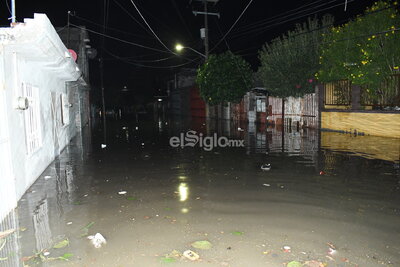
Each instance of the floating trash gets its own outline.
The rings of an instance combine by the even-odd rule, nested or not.
[[[103,149],[107,147],[107,145],[105,144],[101,144],[101,148]]]
[[[183,252],[183,256],[188,259],[192,261],[195,261],[199,259],[201,257],[198,254],[190,250],[187,250]]]
[[[103,236],[102,234],[98,233],[97,233],[93,236],[88,236],[87,238],[92,241],[91,242],[94,246],[95,248],[99,248],[104,244],[106,244],[106,240]]]
[[[268,163],[266,164],[261,165],[261,170],[265,171],[269,171],[271,168],[271,164]]]
[[[118,193],[119,195],[123,195],[127,194],[127,191],[119,191]]]
[[[284,246],[282,247],[284,248],[282,248],[284,252],[288,253],[291,252],[291,247],[286,245]]]

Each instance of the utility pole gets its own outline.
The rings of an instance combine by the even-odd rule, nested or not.
[[[12,12],[11,17],[11,21],[12,23],[16,23],[16,15],[15,4],[15,0],[11,0],[11,14]]]
[[[220,0],[195,0],[203,2],[204,6],[204,10],[203,12],[199,11],[193,11],[193,13],[196,17],[199,14],[204,15],[204,36],[205,56],[205,60],[207,60],[209,56],[209,42],[208,23],[208,16],[210,15],[214,15],[220,17],[220,14],[218,13],[209,13],[208,10],[208,2],[211,2],[215,4]]]
[[[71,48],[69,47],[70,35],[70,15],[71,11],[68,11],[67,14],[67,49]]]
[[[208,26],[208,15],[207,8],[208,2],[206,1],[204,1],[204,10],[205,14],[204,16],[205,34],[204,42],[205,50],[205,60],[207,60],[209,56],[209,43]]]

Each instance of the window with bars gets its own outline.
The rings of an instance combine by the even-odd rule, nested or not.
[[[41,134],[40,109],[39,96],[39,88],[35,87],[28,83],[22,83],[23,95],[29,100],[29,105],[28,109],[24,111],[25,130],[26,138],[27,154],[29,155],[33,153],[39,149],[42,145]]]

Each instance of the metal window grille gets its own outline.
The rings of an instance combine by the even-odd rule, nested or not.
[[[24,112],[25,128],[26,138],[27,154],[29,155],[33,153],[37,150],[42,146],[41,133],[40,113],[39,94],[39,88],[33,86],[27,83],[23,83],[23,91],[24,97],[28,98],[29,104],[29,108]]]

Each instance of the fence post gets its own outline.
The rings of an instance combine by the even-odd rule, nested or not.
[[[321,113],[324,109],[325,90],[325,84],[318,84],[316,87],[317,100],[318,118],[317,117],[318,123],[318,127],[320,130],[321,126]]]
[[[361,101],[361,87],[357,85],[352,85],[351,90],[351,109],[354,110],[360,110],[361,108],[360,99]]]

